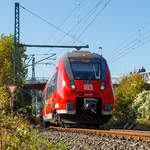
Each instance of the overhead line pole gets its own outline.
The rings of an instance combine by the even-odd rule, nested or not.
[[[22,47],[33,47],[54,48],[74,48],[78,50],[80,50],[82,48],[89,48],[89,46],[88,45],[82,46],[74,46],[58,45],[36,45],[24,44],[20,44],[20,6],[18,2],[16,2],[15,5],[15,20],[14,35],[14,50],[13,57],[14,69],[13,67],[14,71],[14,84],[16,84],[18,79],[20,82],[20,75],[21,67],[20,60],[21,62],[20,49]],[[33,76],[35,76],[34,74]]]
[[[14,35],[14,52],[13,56],[14,62],[14,81],[15,83],[17,79],[20,79],[20,67],[21,69],[20,62],[20,50],[19,46],[20,40],[20,16],[19,3],[15,3],[15,20]]]

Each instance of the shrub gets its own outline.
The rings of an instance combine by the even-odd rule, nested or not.
[[[3,87],[0,87],[0,112],[3,110],[7,111],[6,110],[8,109],[9,105],[9,94],[7,89],[4,85]]]
[[[130,110],[133,102],[138,93],[139,93],[144,89],[145,85],[145,84],[141,76],[142,75],[136,74],[132,74],[134,75],[130,75],[124,76],[120,82],[119,86],[115,88],[115,96],[114,113],[114,117],[113,119],[122,124],[123,124],[128,121],[133,121],[134,118],[133,115],[130,114]]]
[[[28,90],[22,89],[23,80],[26,74],[26,70],[23,66],[23,61],[21,61],[21,71],[17,69],[16,70],[16,75],[18,72],[21,76],[20,80],[17,83],[17,88],[15,92],[15,105],[14,110],[16,111],[11,117],[10,112],[10,108],[9,103],[10,93],[8,90],[7,86],[9,85],[13,85],[14,81],[13,66],[13,56],[12,58],[14,47],[14,36],[10,35],[6,37],[3,33],[0,37],[0,149],[17,150],[23,149],[24,150],[28,150],[59,149],[66,149],[65,145],[63,143],[59,143],[55,145],[54,145],[47,139],[44,138],[40,136],[37,130],[31,130],[28,122],[22,116],[26,115],[26,114],[30,115],[29,111],[32,109],[26,105],[30,105],[31,101],[31,97],[28,92]],[[24,54],[24,49],[22,48],[20,50],[21,54],[21,58]]]
[[[20,117],[19,116],[15,116],[14,119],[7,115],[7,116],[1,113],[0,116],[1,119],[0,124],[0,149],[14,149],[34,150],[53,149],[59,149],[60,147],[64,147],[64,149],[66,149],[64,144],[62,143],[56,144],[58,145],[53,145],[48,139],[44,138],[43,137],[39,135],[38,131],[34,129],[31,130],[28,123]]]
[[[16,149],[30,150],[57,149],[66,149],[65,144],[63,143],[59,143],[55,145],[54,145],[47,139],[40,136],[37,130],[33,129],[31,131],[30,126],[30,125],[27,120],[24,119],[23,115],[26,115],[23,113],[23,114],[18,113],[12,114],[15,116],[13,117],[11,116],[9,111],[8,111],[10,107],[9,106],[9,95],[8,91],[6,87],[0,87],[0,149]],[[21,113],[22,111],[24,112],[26,110],[20,108]]]
[[[145,91],[145,90],[143,91],[137,95],[137,96],[132,105],[132,110],[133,114],[137,119],[138,120],[142,119],[143,120],[149,120],[150,122],[150,91]]]

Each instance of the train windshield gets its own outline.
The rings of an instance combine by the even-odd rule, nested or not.
[[[100,63],[95,61],[88,60],[84,60],[80,61],[82,60],[78,61],[80,60],[72,61],[70,59],[70,62],[73,74],[75,80],[99,80],[100,78]]]

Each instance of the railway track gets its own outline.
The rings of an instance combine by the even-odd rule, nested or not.
[[[78,133],[82,133],[91,135],[95,135],[105,137],[122,139],[127,140],[142,141],[146,142],[150,142],[150,131],[145,131],[129,130],[120,130],[116,129],[104,130],[98,130],[88,129],[72,128],[66,128],[60,127],[50,126],[49,129],[53,129],[55,130],[69,132]]]

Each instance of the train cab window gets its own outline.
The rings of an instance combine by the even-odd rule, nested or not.
[[[92,60],[88,59],[70,59],[70,63],[73,75],[75,80],[104,80],[106,78],[107,68],[107,64],[104,58],[102,56],[101,59],[94,59],[96,60],[90,59]]]
[[[85,60],[83,61],[73,61],[69,62],[71,63],[71,66],[73,74],[75,80],[99,80],[100,78],[100,63],[98,62],[93,61],[89,60]]]

